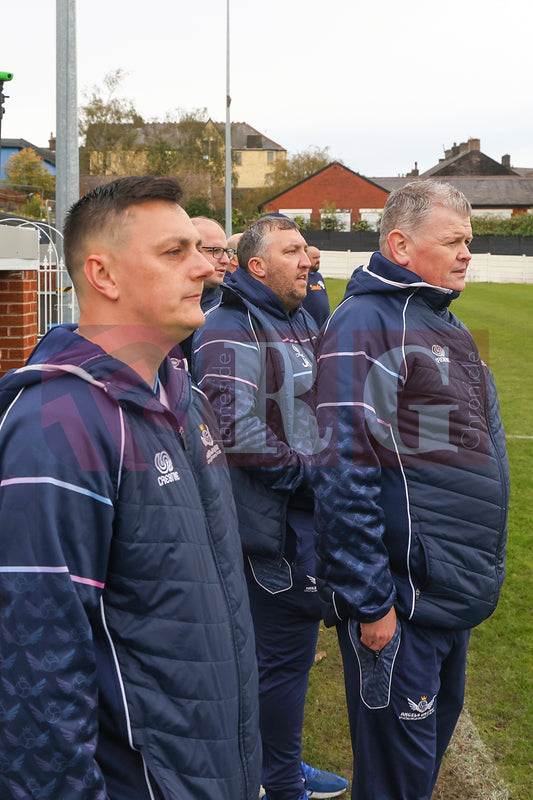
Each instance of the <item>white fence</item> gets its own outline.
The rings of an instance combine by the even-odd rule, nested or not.
[[[11,217],[0,221],[0,224],[22,228],[32,228],[37,230],[40,238],[39,253],[38,286],[38,335],[40,339],[52,327],[63,322],[74,322],[78,315],[78,307],[77,302],[70,278],[64,264],[63,259],[58,257],[58,253],[52,235],[61,237],[61,233],[51,226],[45,223],[41,224],[27,219]]]
[[[65,322],[74,322],[77,317],[77,304],[71,280],[61,258],[57,264],[57,254],[52,253],[46,248],[46,254],[41,259],[38,274],[38,335],[40,339],[52,326]]]
[[[467,273],[467,282],[518,283],[533,283],[533,256],[516,256],[496,255],[488,254],[473,254]],[[372,252],[338,251],[331,251],[321,250],[320,272],[324,277],[348,280],[355,268],[368,263]]]

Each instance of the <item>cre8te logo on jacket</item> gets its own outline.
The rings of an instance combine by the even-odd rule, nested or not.
[[[155,454],[154,461],[155,466],[161,474],[158,478],[158,484],[161,486],[181,480],[179,473],[175,470],[171,459],[167,451],[162,451]]]

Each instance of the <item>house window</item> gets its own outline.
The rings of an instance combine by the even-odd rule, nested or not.
[[[234,163],[239,166],[243,165],[242,164],[242,152],[240,151],[234,151]]]
[[[333,207],[330,209],[320,209],[321,225],[322,229],[327,229],[341,231],[350,231],[351,223],[351,210],[336,209]]]
[[[267,164],[272,164],[274,161],[274,152],[272,151],[267,151]]]
[[[211,139],[202,139],[202,155],[205,160],[210,160],[215,157],[218,151],[218,144],[215,140]]]
[[[247,142],[246,147],[249,149],[262,149],[263,143],[262,139],[263,139],[262,135],[258,134],[248,134],[247,137]]]
[[[282,214],[294,220],[300,224],[302,220],[305,223],[311,223],[312,208],[298,208],[294,209],[279,208],[278,213]]]
[[[383,208],[360,208],[359,211],[361,221],[367,222],[371,228],[375,231],[379,231],[381,219]]]

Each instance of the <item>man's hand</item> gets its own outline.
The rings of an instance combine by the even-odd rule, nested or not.
[[[378,621],[371,623],[360,623],[361,633],[361,641],[365,646],[374,651],[381,651],[391,639],[395,633],[397,620],[394,607],[392,607],[386,615]]]

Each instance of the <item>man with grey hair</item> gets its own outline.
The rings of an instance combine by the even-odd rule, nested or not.
[[[296,223],[284,216],[263,216],[242,234],[238,248],[239,268],[223,283],[221,303],[208,314],[205,323],[193,340],[193,374],[214,407],[231,471],[253,620],[260,679],[260,724],[263,749],[262,781],[268,800],[301,800],[305,797],[333,797],[346,791],[348,780],[302,763],[302,729],[309,670],[313,664],[321,611],[316,590],[311,463],[318,446],[314,399],[316,324],[300,304],[306,294],[310,262],[306,253],[307,245]]]
[[[463,704],[466,656],[470,630],[494,612],[503,580],[509,483],[504,434],[493,377],[481,358],[472,335],[447,308],[465,287],[472,235],[469,202],[454,186],[423,180],[411,182],[391,194],[383,213],[379,254],[354,272],[343,301],[329,319],[319,350],[317,415],[322,436],[327,429],[331,442],[316,475],[317,574],[327,624],[336,625],[342,653],[354,759],[353,800],[428,800]]]

